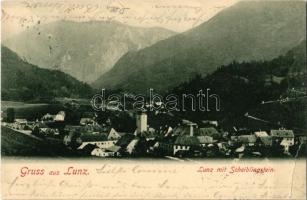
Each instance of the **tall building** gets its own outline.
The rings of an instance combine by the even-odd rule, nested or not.
[[[141,113],[137,113],[136,118],[137,134],[140,133],[145,132],[143,131],[147,131],[147,114],[143,112]]]
[[[197,124],[195,123],[189,123],[188,125],[190,128],[190,136],[194,136],[194,125],[196,128]]]

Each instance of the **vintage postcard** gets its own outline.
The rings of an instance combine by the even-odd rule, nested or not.
[[[1,200],[60,200],[77,199],[81,200],[118,199],[124,200],[221,199],[281,200],[286,199],[301,200],[306,199],[307,104],[306,77],[306,0],[93,0],[1,0]]]

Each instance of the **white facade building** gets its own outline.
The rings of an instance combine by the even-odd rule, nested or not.
[[[145,113],[139,113],[141,114],[137,114],[136,119],[137,132],[138,134],[143,132],[147,131],[147,114]]]

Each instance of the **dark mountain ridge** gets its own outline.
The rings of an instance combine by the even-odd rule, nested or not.
[[[285,53],[296,46],[306,38],[306,15],[305,2],[299,1],[244,1],[222,11],[208,21],[195,28],[184,33],[173,36],[141,50],[128,53],[121,58],[110,71],[103,75],[95,82],[92,85],[97,88],[105,88],[116,89],[120,88],[127,90],[141,92],[153,88],[159,91],[164,91],[175,86],[199,73],[204,74],[210,73],[222,65],[226,65],[234,61],[254,61],[269,60]]]
[[[169,93],[178,95],[187,94],[198,94],[199,90],[206,90],[208,87],[212,93],[217,94],[220,98],[220,103],[221,107],[220,111],[211,110],[211,112],[205,112],[198,110],[194,111],[190,109],[185,112],[180,112],[181,116],[190,120],[199,122],[205,119],[219,120],[224,125],[222,126],[231,128],[235,125],[240,126],[249,126],[258,129],[270,127],[281,128],[281,127],[295,129],[297,133],[307,132],[306,119],[306,106],[307,100],[305,83],[306,77],[306,41],[302,41],[302,43],[288,52],[284,55],[269,61],[234,62],[226,66],[219,67],[216,71],[211,74],[204,77],[199,75],[181,84],[169,91]],[[263,120],[248,120],[246,114]],[[191,102],[187,101],[185,108],[191,108]],[[215,108],[214,101],[210,108]]]
[[[90,97],[93,92],[92,88],[88,85],[77,80],[71,76],[60,71],[56,70],[43,69],[36,66],[28,63],[23,60],[15,53],[9,49],[1,45],[1,92],[2,100],[34,101],[47,100],[52,101],[56,97],[74,97],[72,98]]]
[[[79,22],[62,20],[44,24],[38,24],[15,36],[4,41],[3,44],[14,51],[21,57],[31,63],[44,68],[60,70],[71,75],[79,80],[87,82],[93,82],[101,75],[112,68],[116,61],[123,55],[129,51],[135,51],[151,45],[158,41],[169,37],[175,34],[173,31],[161,28],[149,28],[133,27],[119,22],[113,21],[108,22],[104,21],[99,21]]]

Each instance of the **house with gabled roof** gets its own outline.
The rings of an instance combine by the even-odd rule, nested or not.
[[[13,129],[14,128],[18,130],[24,130],[24,129],[27,125],[28,121],[25,119],[17,119],[17,117],[14,121]]]
[[[91,144],[95,145],[99,148],[100,148],[104,149],[112,146],[118,141],[116,140],[108,140],[107,138],[107,134],[103,133],[82,133],[80,137],[82,142],[82,144],[77,148],[79,149],[81,149],[85,146],[89,144]]]
[[[270,131],[270,135],[274,138],[294,138],[294,132],[291,130],[279,129],[281,130],[272,130]]]
[[[117,140],[122,136],[113,128],[111,128],[108,134],[108,138],[106,139],[111,140]]]
[[[216,128],[212,127],[206,127],[204,128],[199,128],[198,131],[198,135],[201,136],[209,136],[215,139],[220,138],[222,136]]]
[[[263,146],[267,147],[272,146],[272,137],[268,135],[269,134],[265,131],[258,131],[254,133],[257,139],[257,143],[259,146]]]
[[[211,144],[217,142],[217,140],[214,140],[213,137],[209,136],[197,136],[197,138],[199,141],[200,145],[204,147],[209,144]]]
[[[254,133],[256,137],[268,137],[269,136],[267,132],[265,131],[257,131]]]
[[[92,150],[91,154],[92,156],[103,157],[115,157],[120,155],[119,151],[120,147],[114,146],[104,149],[105,148],[96,148]]]
[[[177,152],[182,151],[190,151],[192,147],[199,147],[200,144],[198,139],[196,137],[187,135],[181,135],[183,136],[178,136],[174,143],[173,149],[173,153],[175,156]]]
[[[174,136],[175,135],[189,135],[190,133],[190,128],[187,126],[179,126],[175,128],[174,128],[172,132]]]
[[[271,138],[272,136],[273,144],[275,144],[280,145],[284,147],[284,152],[287,153],[289,152],[289,147],[293,145],[294,145],[294,132],[291,130],[279,129],[281,130],[271,130],[270,132]]]
[[[238,137],[238,142],[239,142],[247,146],[254,146],[257,140],[257,139],[255,135],[241,135],[239,136]]]
[[[127,145],[126,150],[130,155],[134,153],[135,152],[135,148],[139,141],[140,140],[136,138],[134,139]]]
[[[268,137],[260,137],[258,138],[262,145],[259,146],[262,146],[268,147],[272,146],[273,143],[272,138],[271,136],[266,136]]]

